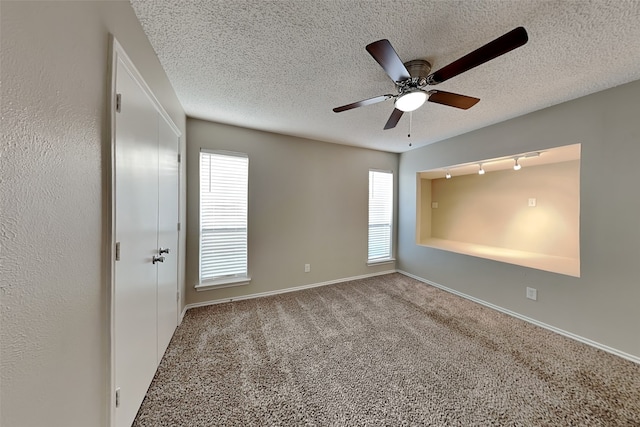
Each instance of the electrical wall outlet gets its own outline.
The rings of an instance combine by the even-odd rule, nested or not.
[[[433,209],[437,209],[438,207],[438,202],[432,202],[432,207]]]
[[[305,264],[304,269],[305,273],[306,273],[310,272],[310,264]]]
[[[527,287],[526,290],[526,297],[529,299],[533,300],[537,300],[537,289],[529,287]]]
[[[537,203],[537,202],[536,198],[529,198],[528,201],[528,207],[536,207]]]

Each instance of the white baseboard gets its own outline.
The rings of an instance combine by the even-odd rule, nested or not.
[[[186,306],[183,308],[179,317],[178,326],[182,323],[183,320],[187,310],[188,310],[188,305],[184,305]]]
[[[640,357],[632,355],[589,339],[558,328],[520,314],[474,297],[455,290],[434,282],[398,269],[397,272],[445,291],[480,304],[493,309],[543,328],[599,349],[639,364],[640,364]]]
[[[380,272],[351,277],[316,283],[294,287],[246,295],[235,297],[212,300],[197,303],[187,304],[184,308],[181,314],[180,321],[181,322],[187,310],[198,307],[213,305],[235,301],[264,297],[303,290],[323,286],[346,282],[349,281],[363,279],[371,277],[395,273],[397,270],[389,270]]]

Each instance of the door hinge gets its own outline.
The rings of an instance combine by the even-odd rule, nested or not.
[[[177,231],[181,231],[181,224],[179,221],[177,224]]]
[[[180,302],[180,293],[181,292],[177,291],[177,301]]]
[[[116,103],[115,101],[116,107],[116,112],[121,112],[121,94],[116,94]]]
[[[116,388],[115,395],[115,406],[117,409],[120,405],[120,388]]]
[[[181,163],[181,154],[177,154],[177,162],[180,163]]]
[[[120,260],[120,242],[116,242],[115,247],[115,260],[118,261]]]

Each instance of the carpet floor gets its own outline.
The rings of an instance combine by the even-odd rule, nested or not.
[[[137,416],[133,426],[192,426],[640,426],[640,365],[580,343],[399,274],[392,274],[257,299],[245,300],[189,310],[175,334]]]

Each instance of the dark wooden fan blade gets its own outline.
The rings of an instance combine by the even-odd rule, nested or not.
[[[395,127],[399,121],[403,114],[403,111],[398,109],[394,109],[392,113],[384,127],[384,131]]]
[[[366,46],[366,49],[371,55],[382,67],[394,82],[398,82],[406,80],[411,77],[408,71],[392,46],[387,39],[382,39]]]
[[[445,81],[495,58],[519,47],[527,43],[528,37],[526,30],[522,27],[518,27],[511,31],[453,62],[428,76],[427,80],[429,84],[434,85]]]
[[[393,95],[386,94],[388,95],[384,95],[364,100],[334,108],[333,107],[333,111],[337,113],[355,108],[369,105],[381,102],[393,97]]]
[[[440,91],[432,91],[429,96],[428,101],[466,110],[470,108],[480,101],[480,99],[463,95],[448,92]]]

